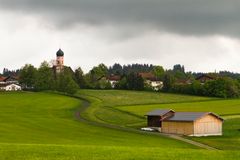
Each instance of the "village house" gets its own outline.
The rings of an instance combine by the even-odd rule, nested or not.
[[[19,78],[15,76],[8,76],[8,77],[4,79],[4,82],[8,84],[19,84],[18,80]]]
[[[156,91],[160,90],[163,86],[163,82],[158,79],[153,73],[149,72],[145,73],[138,73],[145,81],[146,84],[149,85]]]
[[[191,136],[201,136],[218,135],[222,135],[222,129],[223,119],[219,116],[213,113],[209,112],[176,112],[172,110],[168,109],[160,109],[158,110],[154,110],[148,113],[144,116],[147,116],[147,121],[148,127],[152,127],[163,133],[172,134],[177,134]]]
[[[6,77],[0,77],[0,90],[3,91],[17,91],[22,90],[22,88],[19,84],[18,79],[18,77],[10,76]]]
[[[118,81],[119,82],[121,78],[121,76],[117,75],[109,75],[111,76],[107,76],[107,78],[106,78],[108,82],[110,82],[112,88],[116,88],[115,87]]]
[[[199,81],[202,85],[203,84],[207,82],[208,81],[215,80],[216,78],[210,76],[205,74],[201,74],[203,75],[198,76],[195,80]]]

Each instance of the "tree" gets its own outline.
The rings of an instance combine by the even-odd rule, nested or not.
[[[166,73],[163,78],[163,89],[162,87],[163,91],[170,91],[170,90],[173,86],[174,82],[174,78],[171,74],[167,73]]]
[[[144,80],[141,76],[137,74],[132,72],[133,73],[130,73],[127,77],[127,89],[132,90],[143,90],[144,88]]]
[[[173,70],[174,72],[178,71],[184,73],[185,73],[185,67],[180,65],[181,64],[177,64],[173,66]]]
[[[111,67],[109,69],[109,74],[120,75],[122,75],[123,71],[123,68],[120,64],[116,63]]]
[[[123,76],[120,81],[116,83],[115,88],[118,89],[127,89],[127,80],[126,76]]]
[[[98,64],[100,65],[93,67],[93,68],[90,72],[92,79],[93,82],[95,82],[101,78],[101,77],[106,76],[108,72],[108,67],[107,69],[106,65],[102,64]]]
[[[163,79],[164,74],[164,70],[162,66],[154,66],[153,69],[153,74],[159,79]]]
[[[230,98],[239,97],[240,93],[240,87],[238,82],[237,81],[230,78],[219,78],[219,79],[211,81],[206,82],[204,86],[205,92],[204,94],[208,96],[212,96],[226,98]]]
[[[74,81],[71,74],[69,70],[65,69],[67,70],[65,70],[57,75],[57,89],[58,91],[70,94],[72,94],[76,93],[79,88],[78,84]]]
[[[40,91],[43,90],[54,90],[56,86],[55,85],[54,75],[53,70],[45,60],[40,66],[38,70],[37,69],[37,74],[35,84],[36,89]]]
[[[79,68],[75,70],[74,74],[76,81],[80,88],[85,88],[86,86],[85,77],[84,79],[84,74],[81,68],[79,66]]]
[[[99,80],[98,81],[96,85],[96,88],[99,89],[111,89],[112,87],[110,82],[104,77]]]
[[[20,71],[19,79],[19,83],[23,85],[25,87],[23,88],[29,89],[33,89],[35,85],[35,83],[37,76],[37,70],[34,66],[30,64],[26,64]]]
[[[174,74],[175,79],[186,79],[187,78],[185,73],[180,71],[175,71]]]

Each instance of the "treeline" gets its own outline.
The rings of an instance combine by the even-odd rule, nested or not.
[[[57,91],[66,93],[71,94],[72,94],[76,93],[79,87],[78,86],[74,79],[74,74],[70,68],[66,67],[64,69],[61,73],[56,74],[56,73],[53,67],[49,67],[51,66],[46,62],[43,62],[40,66],[39,68],[36,68],[32,65],[28,64],[23,67],[20,72],[19,77],[19,83],[22,84],[23,88],[26,90],[44,91],[49,90]]]
[[[205,83],[201,83],[198,81],[195,80],[191,82],[193,83],[187,84],[180,84],[174,83],[168,88],[163,90],[167,92],[179,93],[195,95],[206,96],[216,97],[229,98],[236,98],[240,96],[240,85],[239,81],[228,77],[221,77],[215,80],[208,81]],[[165,83],[164,86],[166,86]]]
[[[145,89],[144,80],[138,73],[143,72],[152,72],[157,66],[143,64],[143,65],[139,64],[135,64],[124,66],[123,67],[119,64],[115,64],[112,66],[108,68],[107,66],[103,64],[99,64],[99,65],[92,68],[88,73],[84,74],[81,68],[79,68],[75,70],[75,74],[76,82],[79,84],[80,88],[93,89],[118,89],[139,90],[143,90]],[[118,82],[113,87],[108,79],[111,76],[118,76],[119,78]],[[162,72],[164,72],[163,68],[162,67]]]
[[[11,76],[15,76],[19,75],[20,69],[14,70],[10,70],[6,68],[4,68],[2,74],[0,74],[2,76],[6,77]]]
[[[73,71],[70,67],[65,67],[63,72],[56,74],[51,66],[44,61],[39,68],[36,68],[32,65],[25,65],[19,72],[20,83],[27,89],[33,89],[37,91],[50,90],[54,90],[74,94],[79,88],[90,89],[113,89],[136,90],[154,90],[150,83],[145,83],[148,81],[138,73],[151,73],[157,81],[162,81],[163,84],[158,91],[175,93],[179,93],[195,95],[219,97],[230,98],[240,96],[240,74],[224,71],[217,73],[194,73],[185,71],[185,67],[179,64],[174,65],[172,69],[165,70],[163,67],[145,64],[121,65],[117,63],[109,67],[103,64],[96,65],[88,73],[84,73],[80,67]],[[200,75],[205,75],[212,78],[203,82],[197,79]],[[109,77],[118,77],[114,86],[110,83]]]
[[[216,73],[193,73],[189,72],[185,73],[184,68],[180,69],[180,64],[176,66],[171,70],[166,71],[164,76],[163,83],[163,88],[162,90],[166,92],[179,93],[194,95],[207,96],[215,97],[228,98],[235,98],[240,97],[240,78],[239,74],[232,73],[227,71]],[[212,78],[203,82],[202,81],[197,79],[199,77],[204,75],[208,77]]]
[[[43,91],[46,90],[54,90],[68,93],[73,95],[79,88],[88,89],[116,89],[139,90],[143,90],[151,88],[145,84],[144,79],[137,73],[142,72],[153,72],[157,77],[161,78],[163,77],[164,69],[160,66],[156,66],[144,64],[135,64],[122,66],[119,64],[114,64],[113,66],[109,67],[103,64],[99,64],[98,66],[94,66],[89,72],[85,74],[80,67],[74,71],[69,67],[64,68],[63,72],[56,74],[51,66],[47,62],[43,62],[39,68],[36,68],[32,65],[28,64],[23,67],[20,71],[19,76],[19,81],[23,88],[29,90]],[[113,76],[117,76],[119,77],[118,82],[113,86],[109,81],[108,77]]]
[[[117,63],[113,64],[115,65],[109,67],[108,72],[109,74],[120,75],[129,75],[131,73],[147,72],[151,72],[154,68],[154,67],[151,63],[150,65],[148,64],[135,64],[123,65],[123,66]]]

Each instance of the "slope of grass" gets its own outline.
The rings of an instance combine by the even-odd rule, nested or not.
[[[74,117],[74,112],[81,104],[80,100],[59,95],[47,93],[29,93],[24,92],[20,93],[0,93],[0,159],[132,159],[133,156],[143,159],[158,159],[163,156],[158,150],[166,151],[174,148],[174,153],[179,154],[186,154],[189,149],[204,157],[204,150],[197,150],[194,146],[163,137],[155,135],[144,134],[136,132],[129,132],[92,125],[77,121]]]
[[[142,105],[146,105],[153,106],[161,104],[175,104],[187,102],[201,102],[217,100],[216,98],[203,97],[197,96],[182,95],[176,94],[171,94],[154,92],[136,91],[111,90],[110,90],[80,90],[78,94],[79,95],[84,98],[84,97],[91,100],[94,107],[89,108],[84,116],[89,119],[99,122],[104,123],[109,123],[122,126],[129,127],[136,127],[143,126],[147,123],[144,116],[147,110],[148,112],[148,107],[142,107],[145,113],[141,112],[137,113],[141,108],[137,108]]]
[[[176,94],[172,94],[153,92],[137,91],[133,91],[113,90],[80,90],[79,93],[81,95],[91,96],[97,98],[98,98],[102,101],[102,105],[105,106],[109,107],[126,105],[145,104],[150,104],[169,103],[197,101],[203,101],[217,99],[215,98],[204,97],[196,96],[182,95]]]
[[[16,143],[53,144],[94,145],[113,145],[124,146],[128,140],[128,146],[144,146],[149,145],[152,147],[158,147],[164,145],[171,147],[173,144],[180,148],[188,147],[190,146],[173,141],[172,140],[157,136],[149,136],[128,132],[124,132],[117,130],[100,127],[91,125],[77,121],[74,117],[74,112],[81,104],[80,100],[54,94],[46,93],[8,93],[6,94],[0,94],[0,143]],[[152,142],[158,141],[160,142],[157,144]]]
[[[171,159],[176,160],[205,160],[216,159],[220,160],[233,159],[239,159],[240,153],[236,151],[227,151],[229,152],[221,151],[210,151],[206,150],[186,149],[178,149],[176,148],[168,149],[156,147],[140,147],[118,146],[97,146],[93,145],[89,146],[83,145],[38,145],[6,144],[2,144],[0,147],[0,160],[10,159],[29,160],[37,160],[41,159],[48,160],[104,160],[134,160],[132,159],[141,160],[167,160]]]
[[[99,121],[100,118],[102,123],[110,123],[123,126],[138,128],[146,126],[146,117],[144,117],[145,114],[153,109],[164,108],[174,109],[176,111],[209,111],[214,112],[225,117],[226,115],[226,119],[224,123],[223,130],[224,135],[217,137],[209,137],[191,138],[195,140],[223,150],[240,150],[240,99],[231,99],[227,100],[221,99],[208,99],[204,101],[200,100],[201,101],[196,102],[193,96],[193,100],[189,100],[189,102],[182,102],[188,100],[189,97],[180,100],[176,97],[175,101],[165,99],[163,103],[158,104],[142,105],[133,105],[135,96],[131,96],[136,93],[128,91],[124,94],[129,100],[131,105],[120,106],[114,105],[111,107],[103,107],[105,103],[107,103],[108,95],[112,100],[112,95],[107,93],[109,91],[99,91],[96,95],[94,91],[89,91],[89,95],[93,96],[98,98],[99,104],[95,107],[95,111],[90,114],[93,118],[95,114],[95,120]],[[142,98],[143,103],[146,104],[150,100]],[[148,97],[149,92],[142,92],[147,95],[142,97]],[[117,90],[116,93],[120,93]],[[159,102],[163,102],[160,99]],[[110,91],[109,93],[114,92]],[[83,91],[86,93],[87,91]],[[162,94],[166,97],[162,92]]]
[[[77,94],[84,98],[89,99],[94,107],[88,109],[84,116],[89,119],[99,122],[104,123],[109,123],[122,126],[137,126],[145,124],[145,119],[142,115],[136,116],[134,112],[132,114],[128,113],[124,110],[118,109],[118,106],[126,105],[147,104],[155,104],[160,103],[162,104],[171,103],[196,102],[216,100],[216,98],[203,97],[197,96],[182,95],[174,94],[159,93],[155,92],[135,91],[111,90],[80,90]]]
[[[209,159],[210,154],[212,159],[237,159],[240,155],[239,151],[210,151],[198,148],[188,144],[157,135],[137,132],[133,132],[116,129],[112,129],[78,121],[75,117],[74,113],[82,105],[81,100],[49,93],[32,93],[23,92],[19,93],[0,93],[0,159],[27,159],[31,160],[48,159],[67,160],[88,159],[112,159],[116,160],[137,159],[174,159],[178,160],[187,159]],[[91,118],[93,113],[104,114],[109,111],[101,111],[102,102],[100,99],[81,95],[90,101],[91,105],[88,111],[82,114]],[[112,116],[108,117],[109,121],[115,121],[118,119],[125,119],[126,113],[118,111],[122,113],[118,118],[114,118],[114,114],[115,110],[107,114],[112,114]]]
[[[240,114],[240,99],[232,99],[228,100],[217,100],[201,102],[192,102],[184,103],[164,104],[144,105],[120,106],[118,106],[117,109],[133,113],[137,115],[142,116],[148,112],[152,110],[161,108],[172,109],[178,111],[207,111],[214,112],[221,115],[227,115]]]

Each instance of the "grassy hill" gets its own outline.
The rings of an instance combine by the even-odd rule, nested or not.
[[[222,116],[225,120],[223,127],[224,135],[219,137],[210,137],[190,138],[192,139],[209,145],[220,149],[227,150],[240,150],[240,128],[239,124],[240,120],[240,99],[219,99],[203,97],[183,95],[170,94],[160,93],[138,92],[130,91],[125,92],[123,91],[97,91],[99,92],[93,91],[84,90],[79,92],[83,95],[89,95],[98,98],[101,102],[95,109],[91,108],[91,113],[89,118],[96,121],[104,123],[109,123],[122,126],[129,127],[138,128],[146,126],[146,118],[143,116],[148,112],[155,109],[162,108],[172,109],[176,111],[207,111],[214,112]],[[115,104],[124,104],[122,105],[106,105],[108,100],[114,99]],[[111,92],[115,92],[114,94],[119,95],[118,97],[124,97],[117,99],[112,98],[114,93]],[[143,104],[138,104],[136,99],[141,97],[142,96],[141,100]],[[151,97],[154,97],[154,102],[159,104],[153,104]],[[121,102],[125,99],[129,100],[126,102]]]
[[[0,97],[0,159],[29,159],[33,160],[42,159],[60,159],[64,160],[89,159],[166,159],[209,159],[209,155],[214,159],[235,159],[240,156],[239,151],[210,151],[198,148],[189,144],[153,134],[129,130],[116,129],[102,126],[97,123],[90,123],[78,120],[75,115],[75,112],[82,108],[84,103],[78,99],[50,93],[31,93],[27,92],[11,93],[7,93],[1,92]],[[141,115],[118,109],[122,105],[127,105],[161,103],[174,103],[192,101],[190,102],[205,101],[210,101],[210,98],[165,94],[159,95],[158,93],[121,91],[97,91],[81,90],[77,96],[87,99],[91,102],[89,108],[82,114],[88,121],[92,121],[121,125],[134,117],[136,122],[142,123],[145,119]],[[114,94],[122,98],[115,98]],[[101,113],[101,116],[97,115]]]

